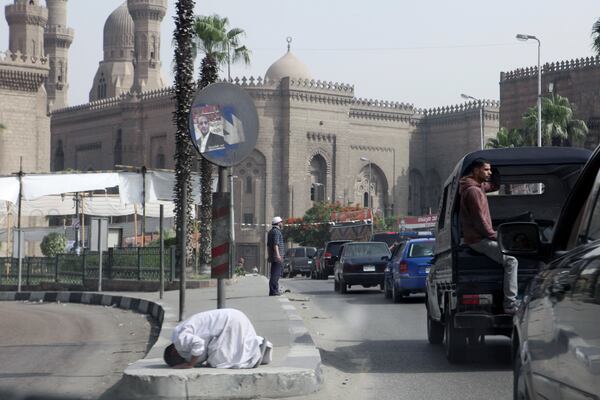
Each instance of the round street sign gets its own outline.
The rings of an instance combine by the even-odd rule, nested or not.
[[[200,154],[206,159],[214,164],[225,167],[233,166],[239,163],[249,155],[255,147],[258,134],[258,115],[252,99],[249,94],[238,86],[228,83],[215,83],[204,88],[197,93],[194,99],[189,117],[189,129],[192,142]]]

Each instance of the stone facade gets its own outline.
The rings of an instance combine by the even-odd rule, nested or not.
[[[542,64],[542,96],[550,96],[550,85],[555,94],[568,98],[573,107],[575,118],[583,120],[591,131],[585,147],[593,148],[600,143],[600,92],[598,88],[600,84],[600,56]],[[537,66],[524,68],[508,72],[500,72],[500,93],[501,109],[500,126],[509,129],[523,127],[522,115],[531,107],[536,105],[538,87]]]
[[[277,82],[260,79],[236,79],[234,83],[244,88],[254,100],[259,117],[259,133],[256,148],[252,154],[234,169],[234,193],[237,253],[247,259],[264,259],[264,236],[273,215],[286,217],[303,215],[314,203],[311,199],[311,187],[322,188],[314,191],[317,200],[367,205],[368,186],[370,182],[373,208],[389,215],[421,215],[430,211],[435,213],[441,185],[459,158],[467,152],[480,148],[479,105],[473,103],[427,110],[415,109],[414,105],[354,98],[354,87],[349,85],[286,77]],[[172,87],[141,93],[131,92],[116,98],[102,100],[54,111],[52,115],[52,141],[53,169],[104,170],[114,168],[114,164],[143,165],[149,168],[174,168],[174,137]],[[486,136],[494,136],[498,126],[498,103],[488,101],[484,106]]]

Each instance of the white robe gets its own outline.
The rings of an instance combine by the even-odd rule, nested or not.
[[[199,362],[206,361],[211,366],[217,368],[251,368],[255,366],[261,357],[260,345],[264,339],[256,334],[254,327],[244,313],[235,309],[218,309],[196,314],[176,326],[172,334],[172,340],[178,353],[185,359],[189,361],[192,356],[200,356]]]

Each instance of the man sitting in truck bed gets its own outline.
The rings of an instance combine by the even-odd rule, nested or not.
[[[503,265],[504,271],[504,312],[514,314],[519,306],[516,298],[518,289],[517,276],[518,261],[515,257],[503,255],[499,248],[496,233],[493,228],[486,193],[498,190],[498,176],[492,176],[491,165],[489,161],[480,158],[474,160],[469,167],[469,175],[463,177],[460,181],[459,193],[461,197],[460,202],[460,220],[464,243],[477,252],[482,254]]]

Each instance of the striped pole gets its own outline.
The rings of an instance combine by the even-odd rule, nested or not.
[[[230,226],[230,194],[222,192],[213,193],[212,234],[212,248],[211,279],[218,279],[218,291],[217,308],[225,308],[224,279],[231,279],[230,250],[230,236],[229,232]]]

